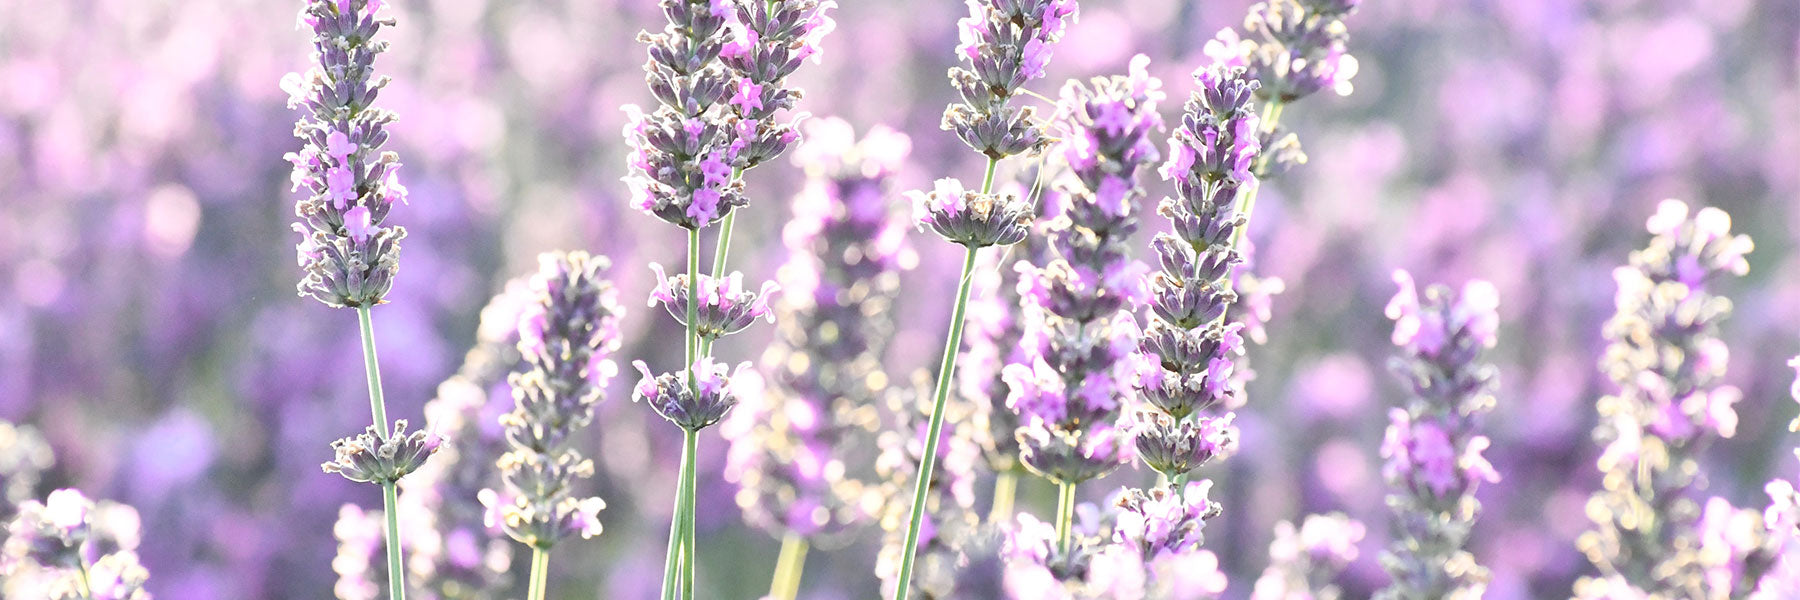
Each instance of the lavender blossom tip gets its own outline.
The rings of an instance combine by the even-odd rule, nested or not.
[[[332,447],[335,453],[335,460],[322,464],[324,473],[338,473],[350,481],[383,484],[395,482],[423,465],[428,458],[439,449],[443,439],[433,433],[423,430],[406,433],[407,422],[403,419],[395,422],[392,434],[386,434],[371,424],[364,433],[334,441]]]

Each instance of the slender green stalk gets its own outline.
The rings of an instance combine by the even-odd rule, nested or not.
[[[92,597],[92,591],[89,566],[85,557],[78,557],[76,562],[78,567],[80,588],[83,597]]]
[[[382,484],[387,543],[387,561],[390,598],[394,600],[405,600],[405,584],[398,522],[396,484],[390,481]]]
[[[1065,553],[1069,550],[1072,538],[1072,526],[1075,509],[1075,497],[1076,485],[1072,483],[1059,483],[1059,495],[1057,516],[1058,521],[1056,526],[1060,549]]]
[[[357,311],[370,398],[372,418],[379,437],[384,441],[390,436],[390,426],[387,420],[376,347],[372,327],[372,318],[368,306],[358,306]],[[383,483],[383,505],[386,524],[386,541],[390,599],[403,600],[405,596],[405,575],[401,558],[401,546],[398,528],[397,499],[394,482]]]
[[[788,533],[784,538],[772,580],[769,596],[774,600],[795,600],[799,589],[809,545],[806,539],[793,533]]]
[[[534,547],[531,568],[530,581],[528,591],[528,600],[545,600],[547,592],[549,549]]]
[[[698,358],[697,350],[698,336],[697,332],[698,274],[700,235],[698,229],[690,229],[688,235],[688,298],[686,318],[685,359],[688,366],[688,382],[690,390],[696,381],[691,367]]]
[[[1260,177],[1256,183],[1246,190],[1235,208],[1235,214],[1242,215],[1245,223],[1234,230],[1231,239],[1231,249],[1241,249],[1250,218],[1255,208],[1255,202],[1262,183]],[[1264,132],[1274,132],[1284,108],[1284,103],[1277,98],[1265,104],[1260,121],[1260,126]],[[1260,154],[1253,164],[1253,172],[1265,171],[1269,158],[1268,154]]]
[[[696,574],[698,562],[695,525],[697,486],[697,469],[696,465],[698,432],[693,430],[684,430],[685,436],[684,456],[685,490],[685,504],[681,515],[684,521],[684,553],[682,587],[682,599],[687,600],[694,600],[696,591]]]
[[[950,330],[937,380],[934,407],[930,417],[925,446],[915,487],[910,520],[903,547],[903,559],[894,600],[903,600],[907,597],[911,573],[915,559],[921,525],[942,426],[944,409],[950,389],[949,381],[952,376],[964,328],[964,321],[977,254],[977,248],[968,247],[960,278],[960,285],[950,325]],[[987,182],[984,186],[984,193],[991,185],[993,169],[991,160]]]
[[[721,230],[717,241],[711,274],[716,277],[723,276],[735,222],[738,211],[734,210],[724,217]],[[744,171],[742,167],[734,168],[731,178],[734,182],[740,179]]]
[[[1008,469],[997,474],[995,482],[992,507],[988,517],[989,522],[997,522],[1008,520],[1012,517],[1018,482],[1018,477],[1014,469]]]
[[[687,450],[684,444],[682,460],[678,473],[676,496],[672,513],[665,566],[661,600],[675,600],[681,565],[684,561],[685,537],[685,521],[682,517],[683,511],[687,505],[686,500],[689,463],[693,462],[687,454]]]

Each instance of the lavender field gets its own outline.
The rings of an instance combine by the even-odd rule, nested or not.
[[[193,0],[0,1],[0,585],[0,599],[1105,599],[1793,599],[1800,586],[1800,3],[1789,0]]]

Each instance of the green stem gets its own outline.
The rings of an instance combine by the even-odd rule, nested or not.
[[[372,319],[369,306],[358,306],[357,311],[374,427],[381,440],[386,441],[390,434],[390,425],[387,419],[379,366],[372,325]],[[383,505],[386,524],[386,538],[389,590],[391,600],[403,600],[405,596],[405,574],[401,557],[402,551],[398,525],[397,495],[394,482],[383,482]]]
[[[390,481],[382,484],[387,543],[387,561],[390,598],[394,600],[404,600],[405,592],[404,573],[398,523],[396,483]]]
[[[681,515],[686,506],[687,477],[690,461],[685,445],[682,460],[678,471],[677,490],[672,513],[665,566],[661,600],[675,600],[680,570],[684,558],[683,551],[685,547],[685,522]]]
[[[692,371],[692,366],[698,357],[697,351],[698,335],[697,331],[698,275],[700,236],[698,229],[690,229],[688,235],[688,297],[686,318],[685,360],[688,366],[687,381],[691,390],[695,383],[695,377]]]
[[[77,561],[79,576],[80,590],[83,597],[92,597],[92,590],[89,566],[85,557],[78,557]]]
[[[716,277],[723,277],[737,211],[733,210],[724,217],[715,250],[715,255],[711,274]],[[744,171],[742,167],[734,168],[731,178],[734,182],[740,179]]]
[[[1059,491],[1057,532],[1059,543],[1059,548],[1066,554],[1069,550],[1072,538],[1072,525],[1075,508],[1075,495],[1076,485],[1072,483],[1059,483]]]
[[[1242,215],[1245,222],[1233,231],[1230,248],[1240,250],[1254,209],[1257,196],[1261,186],[1261,173],[1267,169],[1268,155],[1260,154],[1254,161],[1252,172],[1259,174],[1256,183],[1246,190],[1235,208],[1235,214]],[[1275,131],[1285,105],[1278,99],[1265,104],[1259,125],[1265,133]]]
[[[989,523],[1009,520],[1012,516],[1018,481],[1018,477],[1014,470],[1011,469],[997,473],[995,482],[992,507],[988,517]]]
[[[695,599],[696,576],[698,560],[697,552],[695,522],[697,490],[697,448],[698,432],[694,430],[684,430],[685,436],[684,454],[685,458],[685,503],[682,513],[684,533],[684,553],[682,587],[682,599],[687,600]]]
[[[985,194],[991,193],[995,175],[998,159],[990,157],[986,165],[982,193]]]
[[[545,600],[547,593],[549,550],[544,548],[533,547],[533,555],[531,565],[531,572],[528,593],[528,600]]]
[[[784,538],[774,573],[769,594],[773,600],[795,600],[799,588],[809,545],[805,538],[789,532]]]
[[[964,327],[964,322],[977,254],[976,247],[968,247],[960,278],[959,292],[954,307],[949,333],[936,383],[934,406],[930,417],[926,440],[915,488],[908,530],[903,547],[903,559],[894,600],[903,600],[907,598],[911,572],[914,564],[924,509],[936,458],[938,442],[942,427],[944,410]],[[984,194],[991,185],[993,168],[990,160],[988,184],[984,186]]]

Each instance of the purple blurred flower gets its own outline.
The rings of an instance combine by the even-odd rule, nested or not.
[[[1203,542],[1205,521],[1217,516],[1222,508],[1208,498],[1212,481],[1198,481],[1179,486],[1172,484],[1147,490],[1127,489],[1117,503],[1119,509],[1114,530],[1114,540],[1137,549],[1146,562],[1162,556],[1182,554],[1197,550]]]
[[[1359,556],[1358,545],[1367,533],[1363,524],[1341,513],[1323,515],[1308,515],[1297,530],[1288,520],[1277,523],[1269,550],[1270,563],[1255,584],[1250,600],[1335,600],[1342,597],[1342,591],[1331,582]]]
[[[0,556],[0,590],[29,597],[105,600],[150,600],[143,588],[150,574],[140,564],[136,553],[140,540],[141,519],[133,507],[106,501],[94,502],[74,488],[53,490],[43,501],[27,500],[19,505],[17,514],[7,525],[8,535]]]
[[[518,348],[524,363],[507,378],[513,390],[514,410],[500,417],[510,449],[497,462],[505,488],[482,490],[479,500],[489,509],[488,526],[500,525],[516,541],[538,549],[547,549],[568,536],[592,537],[602,530],[596,514],[606,505],[599,497],[576,498],[573,482],[593,475],[593,463],[568,446],[572,437],[592,421],[595,406],[602,399],[605,386],[617,369],[609,356],[619,347],[618,321],[624,310],[616,304],[616,291],[604,275],[611,265],[607,258],[576,251],[540,254],[540,269],[528,285],[533,297],[520,316]]]
[[[1719,577],[1717,557],[1737,555],[1736,550],[1702,551],[1730,506],[1700,506],[1702,481],[1697,453],[1709,442],[1735,433],[1737,389],[1721,383],[1728,355],[1715,330],[1732,306],[1710,286],[1726,274],[1741,275],[1748,270],[1743,258],[1753,247],[1748,236],[1730,234],[1730,216],[1711,206],[1694,213],[1681,201],[1665,200],[1645,225],[1652,237],[1646,248],[1632,253],[1629,265],[1614,270],[1616,313],[1602,330],[1610,343],[1599,366],[1620,390],[1599,400],[1600,422],[1594,438],[1605,447],[1597,465],[1604,476],[1604,489],[1595,492],[1587,510],[1597,527],[1582,535],[1577,544],[1600,569],[1601,578],[1585,578],[1577,585],[1578,597],[1602,597],[1624,588],[1650,595],[1684,595],[1686,590],[1711,588],[1737,596],[1755,587],[1755,578]]]

